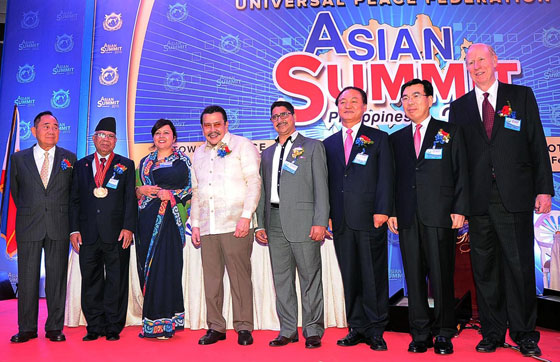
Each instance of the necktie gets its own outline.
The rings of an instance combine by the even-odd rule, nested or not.
[[[103,172],[104,168],[105,168],[106,158],[100,158],[100,161],[101,163],[99,172]]]
[[[352,131],[353,133],[352,129],[347,129],[346,134],[347,132],[347,136],[344,144],[345,162],[347,165],[348,163],[353,144]]]
[[[48,159],[49,153],[47,152],[45,152],[44,157],[44,161],[40,172],[40,176],[42,181],[45,188],[47,188],[49,175],[48,176],[49,168],[49,157]]]
[[[421,147],[421,137],[420,128],[423,126],[420,124],[416,124],[416,127],[414,135],[414,144],[416,156],[418,159],[420,151]]]
[[[483,124],[487,134],[489,140],[490,139],[491,139],[494,120],[494,110],[488,99],[489,93],[485,91],[484,95],[484,99],[482,105]]]

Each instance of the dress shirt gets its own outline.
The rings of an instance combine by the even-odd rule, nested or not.
[[[279,183],[278,176],[279,161],[282,145],[278,140],[276,147],[273,157],[272,169],[271,188],[271,193],[270,202],[273,203],[279,204],[280,200],[277,184]],[[298,135],[297,130],[291,134],[289,139],[286,141],[286,145],[284,150],[282,168],[292,148],[293,142]]]
[[[492,85],[486,92],[489,93],[488,100],[489,102],[492,106],[495,111],[496,111],[497,96],[498,86],[498,81],[496,80]],[[484,100],[484,95],[485,91],[483,91],[479,88],[475,86],[475,92],[477,103],[478,108],[481,121],[483,120],[482,105],[482,104]]]
[[[105,167],[109,167],[111,165],[108,163],[110,156],[111,158],[111,154],[110,154],[106,156],[102,156],[98,153],[96,152],[100,163],[101,165],[101,158],[105,158],[106,160]],[[95,159],[95,155],[92,164],[92,169],[94,178],[97,172],[97,171]],[[109,173],[109,171],[106,172]]]
[[[234,232],[238,221],[242,217],[250,219],[255,211],[259,200],[261,189],[261,178],[259,173],[260,161],[260,155],[253,143],[247,138],[227,133],[223,136],[222,142],[232,151],[223,157],[217,155],[220,144],[213,147],[207,142],[198,147],[193,154],[192,182],[191,219],[192,227],[200,227],[200,236]]]
[[[359,129],[362,124],[361,120],[360,122],[359,122],[355,125],[351,127],[352,131],[353,142],[354,144],[357,136],[357,133]],[[346,131],[349,129],[344,126],[342,126],[342,137],[343,149],[346,139],[347,135]],[[351,160],[348,161],[351,162]]]
[[[35,161],[39,174],[41,174],[42,164],[43,166],[45,152],[49,152],[48,161],[49,159],[48,180],[49,180],[52,173],[54,161],[54,158],[56,146],[52,147],[49,151],[47,151],[43,149],[37,144],[33,147],[33,154]]]
[[[420,123],[422,126],[420,129],[420,136],[421,134],[420,145],[422,146],[426,132],[427,129],[430,121],[431,119],[431,115],[428,115],[428,117]],[[412,130],[412,137],[414,140],[414,135],[416,128],[416,124],[413,122],[411,122]],[[430,148],[431,146],[427,147]]]

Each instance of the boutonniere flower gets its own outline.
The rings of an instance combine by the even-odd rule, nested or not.
[[[64,170],[68,169],[69,168],[73,168],[71,162],[67,159],[66,158],[62,160],[61,165],[61,169]]]
[[[301,147],[297,147],[292,150],[292,157],[295,161],[296,160],[301,156],[304,154],[304,149]]]
[[[442,145],[449,142],[450,138],[450,134],[442,129],[440,129],[436,135],[435,137],[434,144],[433,143],[434,147],[435,148],[437,144],[442,144]]]
[[[504,117],[508,117],[515,118],[516,116],[516,112],[512,110],[512,109],[511,105],[509,101],[507,101],[507,105],[504,105],[502,109],[498,113],[499,116]]]
[[[355,144],[359,146],[360,147],[364,148],[375,143],[368,137],[364,135],[361,135],[360,137],[356,139]]]
[[[223,143],[222,142],[217,151],[217,155],[222,158],[228,155],[232,152],[229,148],[227,144]]]
[[[125,170],[126,172],[127,167],[119,163],[114,166],[114,170],[115,174],[119,174],[119,175],[124,173]]]

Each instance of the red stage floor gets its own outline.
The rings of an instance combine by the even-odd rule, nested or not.
[[[346,334],[346,329],[330,328],[326,330],[322,347],[314,350],[306,350],[302,341],[284,347],[274,348],[268,346],[268,342],[277,335],[277,331],[254,331],[254,345],[244,347],[237,345],[237,335],[232,331],[228,331],[226,340],[210,346],[201,346],[197,344],[198,338],[206,332],[188,330],[177,333],[175,337],[167,341],[139,339],[140,327],[128,327],[122,332],[120,341],[109,342],[104,339],[84,343],[81,338],[86,334],[85,327],[68,328],[64,330],[68,341],[55,343],[45,339],[43,328],[46,315],[46,305],[43,299],[40,304],[39,337],[23,344],[14,344],[9,341],[11,336],[17,332],[17,300],[0,301],[0,361],[85,361],[99,362],[112,361],[170,361],[174,360],[213,361],[219,360],[230,361],[320,361],[431,361],[441,359],[457,361],[530,361],[534,359],[524,358],[519,352],[500,348],[496,353],[486,354],[477,353],[474,349],[480,338],[475,330],[465,330],[454,341],[455,354],[446,356],[436,356],[431,350],[423,354],[413,354],[406,352],[410,338],[408,334],[388,332],[384,335],[389,348],[388,352],[373,352],[365,343],[354,347],[338,347],[335,341]],[[554,361],[560,361],[560,332],[541,330],[541,340],[539,344],[543,352],[543,358]]]

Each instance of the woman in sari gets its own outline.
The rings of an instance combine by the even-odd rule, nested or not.
[[[170,120],[161,119],[156,122],[151,131],[154,143],[153,151],[141,160],[138,168],[136,193],[139,201],[139,210],[138,231],[136,235],[136,246],[140,282],[144,298],[143,311],[143,330],[139,337],[166,339],[172,337],[176,330],[184,330],[184,307],[182,285],[183,253],[182,249],[185,244],[185,223],[192,193],[190,173],[191,163],[188,157],[174,146],[177,136],[175,127]]]

